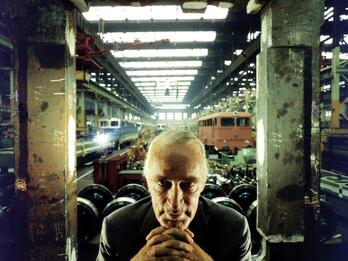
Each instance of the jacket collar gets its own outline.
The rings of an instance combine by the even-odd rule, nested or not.
[[[209,230],[207,218],[205,211],[204,211],[206,203],[204,198],[200,197],[198,206],[197,211],[194,218],[188,228],[195,234],[194,239],[198,244],[206,245],[208,243],[207,240],[209,237],[210,232]],[[156,218],[154,211],[152,207],[152,203],[150,200],[148,208],[141,225],[139,231],[140,238],[145,240],[146,237],[150,232],[152,230],[160,225]]]

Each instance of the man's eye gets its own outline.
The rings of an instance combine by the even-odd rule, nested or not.
[[[163,189],[169,189],[171,186],[171,182],[163,180],[162,181],[158,181],[157,184],[157,186]]]
[[[180,186],[183,190],[188,191],[192,191],[196,189],[196,183],[192,182],[184,182],[180,184]]]

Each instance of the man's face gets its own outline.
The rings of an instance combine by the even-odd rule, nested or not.
[[[184,230],[188,227],[194,216],[197,210],[200,192],[204,189],[205,181],[205,175],[203,165],[204,163],[199,153],[195,150],[194,146],[180,145],[175,145],[164,150],[158,151],[154,150],[150,159],[150,165],[147,175],[147,181],[152,200],[153,208],[157,219],[162,226],[169,228],[176,227]]]

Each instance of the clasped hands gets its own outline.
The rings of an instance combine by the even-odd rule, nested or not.
[[[152,260],[181,261],[213,261],[213,259],[206,253],[195,243],[193,239],[194,235],[189,229],[181,230],[177,228],[166,228],[161,226],[154,229],[147,235],[146,239],[147,243],[130,261],[148,261]]]

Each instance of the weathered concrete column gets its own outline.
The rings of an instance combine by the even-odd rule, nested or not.
[[[108,117],[109,115],[108,105],[107,102],[104,102],[103,105],[103,117]]]
[[[272,0],[263,10],[261,16],[261,51],[257,58],[257,156],[258,190],[258,218],[257,223],[258,229],[268,242],[274,243],[285,242],[306,242],[309,249],[319,241],[317,225],[319,210],[319,166],[320,162],[319,143],[319,43],[320,27],[323,21],[324,0],[297,0],[293,1],[283,0]]]
[[[82,91],[80,93],[79,91],[79,96],[77,108],[76,112],[77,130],[79,133],[85,135],[87,132],[86,127],[86,104],[85,93],[86,92]]]
[[[93,126],[97,127],[98,126],[98,122],[100,118],[99,113],[99,109],[98,102],[97,100],[92,102],[94,102],[94,112],[95,110],[94,117],[95,115],[94,119],[94,123],[95,125]]]
[[[10,1],[6,7],[10,7],[9,26],[14,25],[11,30],[16,53],[15,58],[15,89],[18,114],[14,115],[16,135],[15,140],[16,206],[15,218],[16,222],[16,260],[76,260],[76,160],[75,156],[76,114],[75,53],[75,24],[72,13],[64,9],[62,1]]]

